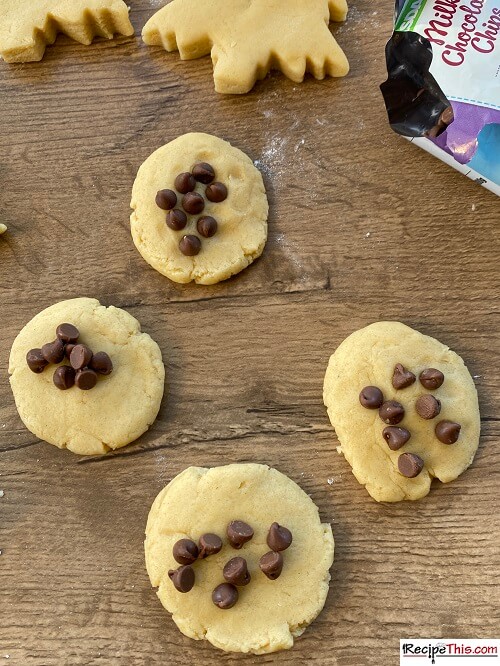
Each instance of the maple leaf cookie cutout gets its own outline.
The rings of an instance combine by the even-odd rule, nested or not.
[[[90,44],[95,36],[101,36],[110,39],[117,33],[129,36],[135,33],[128,16],[128,6],[121,0],[0,0],[0,57],[10,63],[38,61],[42,59],[47,44],[53,44],[58,33],[63,33],[81,44]]]
[[[239,94],[247,92],[272,69],[278,69],[295,82],[302,82],[306,71],[321,80],[327,75],[338,77],[348,74],[349,65],[346,57],[328,28],[329,21],[344,21],[347,13],[346,0],[173,0],[147,21],[142,33],[144,42],[149,45],[161,45],[168,51],[178,50],[182,60],[195,59],[210,53],[213,61],[215,88],[218,93]]]

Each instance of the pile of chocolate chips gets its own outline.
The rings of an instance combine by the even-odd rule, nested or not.
[[[176,231],[182,230],[187,226],[188,220],[186,213],[195,216],[201,214],[205,207],[205,198],[195,190],[197,183],[206,184],[205,195],[207,200],[214,203],[219,203],[225,200],[228,195],[227,187],[223,183],[215,181],[215,170],[209,163],[196,163],[191,172],[184,172],[179,174],[174,181],[175,190],[182,195],[181,204],[183,208],[176,208],[178,197],[175,191],[171,189],[158,190],[155,200],[158,207],[167,211],[166,223],[169,228]],[[201,239],[193,234],[187,234],[182,237],[179,243],[179,249],[185,256],[195,256],[201,251]],[[218,224],[215,218],[204,214],[196,220],[196,228],[201,237],[208,238],[214,236],[217,231]]]
[[[383,436],[391,450],[395,451],[400,449],[409,441],[411,434],[407,429],[397,426],[404,418],[405,410],[402,404],[394,400],[385,400],[382,392],[377,386],[365,386],[359,394],[359,400],[362,406],[368,409],[378,409],[380,418],[388,425],[383,431]],[[425,420],[435,419],[441,411],[441,402],[430,394],[423,394],[416,400],[415,407],[418,415]],[[413,453],[402,453],[398,459],[398,467],[401,474],[409,478],[414,478],[423,470],[424,462],[421,457]],[[435,434],[438,440],[445,444],[453,444],[458,440],[461,428],[460,424],[446,420],[441,420],[435,427]],[[422,386],[428,390],[437,390],[443,383],[445,378],[442,372],[434,368],[427,368],[420,373],[419,380]],[[399,363],[394,368],[392,379],[392,385],[397,390],[401,390],[410,386],[416,381],[416,376]]]
[[[176,542],[173,547],[173,558],[181,565],[178,569],[168,571],[168,575],[178,592],[187,593],[193,588],[195,581],[195,574],[192,564],[199,559],[204,559],[210,555],[220,552],[223,543],[220,537],[212,533],[208,533],[201,536],[197,545],[192,539],[182,539]],[[248,585],[251,580],[251,575],[248,569],[247,561],[242,557],[233,557],[224,565],[222,574],[226,582],[219,585],[212,591],[212,602],[221,609],[229,609],[237,603],[239,595],[237,588]],[[271,550],[261,557],[259,563],[260,570],[271,580],[276,580],[281,574],[283,567],[283,557],[281,552],[287,549],[292,543],[292,534],[288,529],[275,522],[270,527],[267,537],[267,545]],[[233,520],[227,526],[226,533],[229,544],[235,549],[239,550],[246,543],[253,538],[254,532],[251,526],[241,520]]]
[[[26,356],[27,364],[32,371],[38,374],[44,371],[47,365],[60,363],[67,359],[70,365],[61,365],[54,371],[53,380],[55,386],[61,390],[66,390],[71,388],[75,385],[82,390],[90,390],[96,385],[98,374],[109,375],[113,369],[112,361],[106,352],[98,352],[94,354],[88,346],[78,343],[80,332],[73,324],[63,323],[56,328],[56,339],[52,342],[46,343],[40,348],[31,349]]]

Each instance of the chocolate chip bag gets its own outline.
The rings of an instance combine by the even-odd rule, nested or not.
[[[386,47],[388,78],[381,86],[391,127],[397,132],[500,196],[500,0],[396,0],[395,30]]]

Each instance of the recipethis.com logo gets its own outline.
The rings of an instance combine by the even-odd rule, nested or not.
[[[415,666],[429,664],[441,664],[441,666],[451,666],[459,664],[463,666],[500,666],[500,639],[400,639],[400,666]]]

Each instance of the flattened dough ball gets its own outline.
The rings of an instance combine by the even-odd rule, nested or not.
[[[246,154],[219,138],[204,133],[190,133],[179,137],[155,151],[140,167],[132,191],[131,231],[134,243],[142,256],[152,267],[175,282],[186,283],[193,281],[207,285],[224,280],[244,269],[262,253],[267,237],[268,202],[261,174]],[[206,195],[207,184],[196,182],[194,191],[205,199],[202,213],[192,214],[182,210],[183,194],[176,190],[178,208],[187,215],[187,225],[179,230],[170,229],[166,223],[166,211],[158,206],[155,200],[158,191],[166,189],[175,191],[175,179],[180,174],[190,172],[197,163],[209,163],[215,171],[215,181],[227,186],[227,198],[218,202],[210,201]],[[184,235],[194,235],[201,240],[201,251],[194,256],[187,256],[180,251],[179,244]],[[197,232],[197,222],[201,216],[211,216],[217,220],[217,232],[208,239]]]
[[[262,654],[292,647],[294,638],[302,634],[323,608],[327,596],[334,551],[334,543],[330,524],[321,524],[317,508],[309,496],[293,481],[276,470],[260,464],[233,464],[210,469],[190,467],[174,478],[159,494],[152,505],[147,524],[145,545],[146,565],[152,585],[158,588],[158,596],[183,634],[194,639],[206,639],[215,646],[226,651]],[[195,583],[191,591],[183,594],[177,591],[168,576],[168,570],[178,568],[172,553],[173,545],[182,538],[197,540],[205,533],[217,533],[223,540],[222,551],[194,563]],[[246,558],[251,578],[250,584],[238,588],[239,600],[232,608],[223,611],[212,603],[212,589],[224,582],[222,571],[225,564],[235,556]],[[284,566],[281,575],[275,580],[270,580],[259,570],[259,559],[270,550],[265,540],[272,522],[277,522],[292,531],[293,543],[283,553]],[[226,527],[232,520],[242,520],[253,528],[255,535],[238,550],[231,547],[226,536]]]
[[[462,359],[447,347],[435,339],[424,335],[399,322],[378,322],[355,332],[345,339],[330,358],[324,381],[324,400],[330,420],[341,443],[341,452],[349,463],[356,478],[375,500],[390,502],[419,499],[427,495],[434,477],[446,483],[455,479],[471,464],[479,443],[480,418],[477,394],[473,380]],[[391,449],[382,434],[388,423],[380,419],[378,404],[367,409],[360,404],[360,393],[364,387],[376,387],[382,391],[384,401],[398,401],[404,409],[404,417],[393,426],[407,430],[412,437],[396,450]],[[412,479],[400,472],[398,461],[402,454],[414,454],[423,461],[423,469]],[[436,437],[436,425],[443,421],[450,421],[461,425],[457,442],[445,444]],[[444,374],[443,384],[434,389],[426,388],[418,378],[424,369],[437,369]],[[417,410],[417,400],[422,396],[434,403],[433,397],[440,402],[440,413],[432,418],[422,417]],[[393,386],[393,375],[397,363],[415,375],[413,383],[399,389]]]
[[[19,333],[12,346],[9,363],[10,382],[19,414],[26,427],[38,437],[60,448],[66,448],[79,455],[96,455],[125,446],[139,437],[154,421],[158,413],[164,389],[165,372],[159,347],[148,334],[141,332],[139,321],[120,308],[102,306],[97,300],[89,298],[77,298],[56,303],[36,315]],[[60,390],[53,384],[53,375],[57,365],[50,365],[37,375],[29,369],[26,360],[27,352],[54,340],[57,326],[66,322],[75,325],[80,331],[80,340],[95,352],[104,351],[110,356],[114,369],[109,376],[101,377],[94,388],[84,391],[75,386],[67,390]]]

